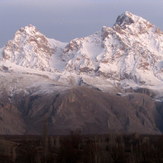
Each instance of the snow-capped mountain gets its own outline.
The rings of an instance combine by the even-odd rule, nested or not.
[[[0,133],[7,134],[20,134],[29,133],[35,134],[41,133],[41,126],[48,119],[48,124],[51,134],[63,134],[67,133],[71,130],[80,129],[85,133],[106,133],[109,131],[120,132],[157,133],[163,132],[162,121],[163,123],[163,38],[163,33],[155,26],[146,20],[129,12],[126,12],[118,17],[113,27],[108,27],[104,26],[101,30],[87,37],[73,39],[69,43],[65,43],[52,39],[48,38],[37,30],[34,26],[30,25],[20,29],[16,33],[13,39],[8,42],[0,51]]]
[[[3,50],[3,60],[8,61],[20,66],[37,70],[52,72],[58,72],[62,73],[68,72],[80,75],[84,75],[100,77],[121,83],[122,85],[128,81],[133,81],[134,83],[141,84],[154,85],[159,82],[162,82],[163,58],[163,33],[156,27],[146,20],[129,12],[126,12],[118,17],[113,27],[102,27],[101,31],[95,33],[95,34],[82,38],[75,39],[66,44],[52,39],[49,39],[38,31],[35,26],[29,25],[17,31],[13,40],[9,41]]]
[[[143,83],[154,84],[155,80],[159,80],[162,81],[163,51],[163,35],[161,31],[156,27],[146,20],[140,17],[136,16],[129,12],[125,12],[125,13],[118,17],[116,22],[112,28],[108,27],[103,27],[101,31],[96,33],[93,35],[84,38],[72,40],[66,47],[64,51],[65,52],[64,56],[66,57],[69,56],[67,66],[66,64],[66,69],[70,71],[84,72],[88,74],[90,72],[98,76],[104,76],[107,78],[115,80],[122,81],[126,79],[131,80],[137,83]]]
[[[59,43],[61,42],[51,39],[49,39],[37,30],[35,26],[31,25],[25,27],[18,30],[15,34],[14,38],[7,43],[3,50],[3,56],[4,60],[7,60],[18,65],[29,68],[36,69],[43,71],[52,71],[53,69],[52,63],[53,55],[57,54],[64,43]]]

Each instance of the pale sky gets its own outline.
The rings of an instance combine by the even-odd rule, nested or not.
[[[0,46],[2,47],[8,40],[12,39],[16,31],[21,27],[31,24],[35,25],[40,31],[48,37],[56,39],[62,41],[67,42],[74,38],[87,36],[96,32],[97,31],[101,30],[102,26],[111,26],[115,23],[117,16],[121,14],[125,11],[129,11],[137,15],[141,16],[157,26],[163,30],[163,0],[0,0],[0,19],[1,23],[0,28]]]

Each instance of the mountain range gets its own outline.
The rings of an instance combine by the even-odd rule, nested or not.
[[[23,27],[16,32],[12,40],[8,41],[6,45],[0,49],[0,130],[0,134],[42,134],[45,124],[50,134],[68,134],[70,131],[79,130],[84,134],[125,133],[160,134],[163,130],[163,68],[163,32],[157,27],[141,17],[126,11],[118,17],[115,24],[111,27],[102,26],[101,30],[89,36],[81,38],[76,38],[67,43],[48,38],[39,31],[35,26],[31,25]]]

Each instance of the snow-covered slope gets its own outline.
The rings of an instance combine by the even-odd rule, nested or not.
[[[118,17],[113,27],[102,27],[101,31],[95,33],[95,34],[82,38],[77,38],[66,44],[52,39],[49,39],[38,31],[34,26],[30,25],[20,29],[16,33],[14,39],[8,42],[6,46],[2,50],[2,54],[1,65],[5,65],[5,66],[20,72],[19,69],[26,72],[28,71],[40,74],[44,71],[48,74],[51,72],[50,77],[52,79],[61,81],[66,83],[67,82],[71,85],[72,83],[81,84],[81,82],[91,85],[101,86],[103,90],[110,82],[109,87],[113,85],[117,86],[126,87],[141,86],[145,87],[161,85],[159,86],[162,87],[163,73],[163,33],[155,26],[146,20],[129,12],[126,12]],[[71,79],[67,81],[68,78]]]
[[[51,39],[49,39],[38,31],[35,26],[31,25],[25,27],[18,30],[15,35],[13,40],[10,40],[4,48],[3,51],[3,56],[4,60],[11,61],[11,62],[24,67],[36,69],[44,71],[53,71],[55,67],[53,66],[57,61],[53,60],[60,50],[64,45],[64,43]],[[54,61],[54,63],[51,62]]]
[[[87,73],[87,74],[92,73],[97,76],[104,76],[113,80],[121,81],[126,79],[128,80],[132,80],[137,83],[143,83],[154,84],[157,80],[162,82],[163,54],[163,35],[161,31],[156,27],[143,18],[134,15],[129,12],[125,12],[125,13],[118,17],[116,22],[112,28],[108,27],[103,27],[101,31],[93,35],[84,38],[72,40],[65,49],[65,59],[68,53],[68,63],[66,67],[67,70]]]

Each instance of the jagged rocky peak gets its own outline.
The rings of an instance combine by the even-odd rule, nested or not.
[[[51,55],[54,51],[55,50],[50,47],[50,44],[48,40],[48,38],[46,38],[46,36],[39,32],[37,28],[36,27],[32,25],[29,25],[21,28],[16,32],[14,37],[12,41],[11,39],[6,45],[3,52],[4,56],[4,58],[8,59],[8,58],[12,57],[12,53],[17,53],[15,54],[22,53],[27,53],[27,55],[30,51],[34,51],[32,52],[39,54],[40,52],[49,54]]]
[[[154,26],[155,28],[155,26],[145,19],[139,16],[135,15],[132,13],[128,11],[125,12],[119,16],[117,17],[116,22],[113,27],[113,29],[118,30],[119,30],[119,26],[121,29],[125,29],[130,28],[133,33],[133,29],[135,34],[135,32],[141,33],[144,33],[148,31],[149,29],[153,29]]]
[[[129,25],[135,22],[136,20],[137,22],[138,17],[134,15],[130,12],[127,11],[125,12],[119,16],[118,16],[115,24],[120,25],[118,26],[125,27],[127,25]]]
[[[34,25],[30,24],[30,25],[23,27],[19,29],[19,32],[25,32],[26,34],[33,35],[37,33],[38,31],[38,30]]]
[[[158,34],[159,29],[152,24],[150,22],[143,18],[139,16],[135,15],[128,11],[124,12],[124,13],[117,17],[116,22],[113,26],[112,28],[104,26],[103,26],[101,30],[101,34],[102,40],[106,40],[104,39],[111,35],[121,36],[128,34],[138,36],[140,34],[146,34],[151,31],[152,32],[157,32]]]
[[[15,33],[14,38],[7,43],[3,50],[3,58],[8,60],[12,62],[22,66],[31,68],[35,68],[43,70],[47,67],[49,66],[49,61],[50,57],[54,54],[55,50],[55,48],[47,37],[41,33],[40,33],[36,27],[32,25],[29,25],[21,28]]]
[[[13,40],[13,41],[17,41],[16,42],[21,44],[24,43],[34,42],[40,44],[38,43],[42,43],[47,44],[48,42],[47,38],[46,37],[46,36],[39,32],[39,31],[36,27],[32,25],[28,25],[28,26],[23,27],[18,30],[15,34],[15,36]]]

